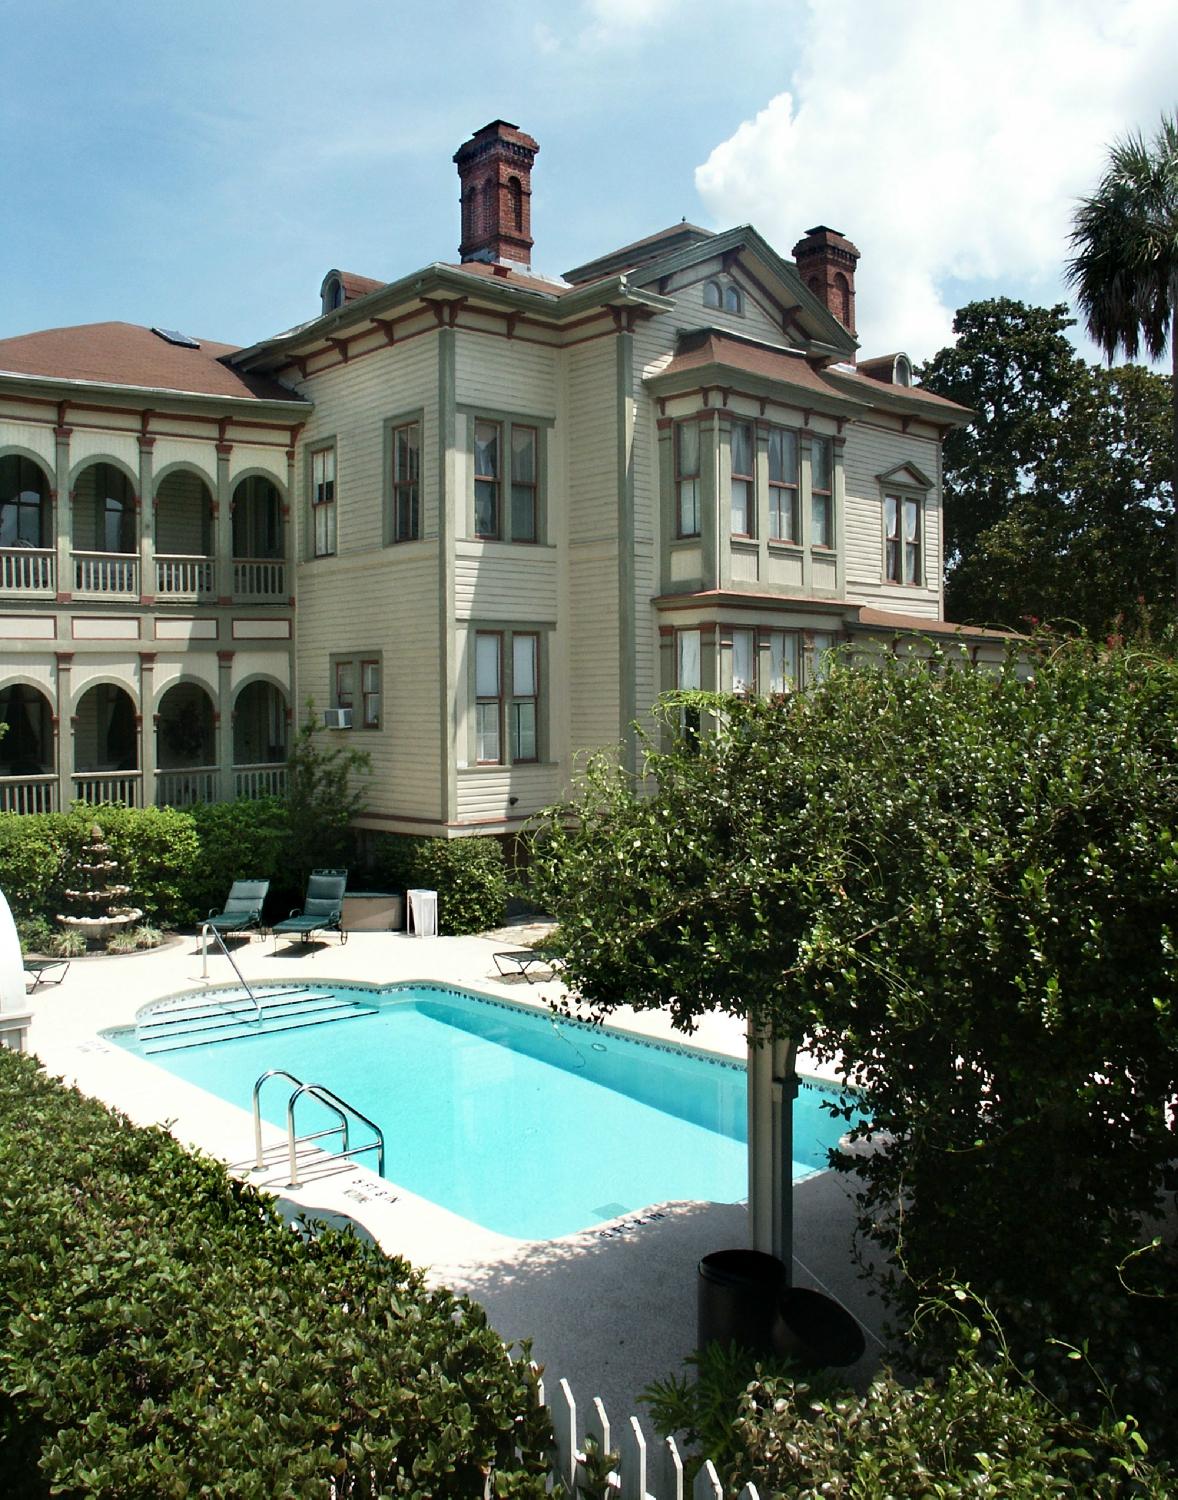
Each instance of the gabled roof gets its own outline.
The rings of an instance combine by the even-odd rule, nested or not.
[[[305,404],[295,393],[267,377],[245,374],[225,361],[236,352],[236,346],[200,340],[195,347],[177,345],[144,327],[119,321],[52,329],[0,340],[0,373],[56,380],[201,395]]]
[[[966,425],[973,416],[973,410],[918,386],[897,386],[851,369],[832,366],[825,372],[836,387],[867,402],[895,412],[923,416],[926,420],[954,425]]]
[[[619,271],[633,269],[663,255],[690,245],[714,238],[714,232],[684,221],[607,253],[564,273],[564,279],[576,286]]]

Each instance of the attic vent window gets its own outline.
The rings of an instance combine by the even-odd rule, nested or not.
[[[739,288],[729,281],[722,282],[713,278],[704,284],[703,299],[705,307],[742,315],[744,310],[742,295]]]
[[[908,387],[912,385],[912,370],[911,363],[905,355],[898,355],[895,360],[894,369],[894,382],[897,386]]]
[[[196,349],[200,348],[200,342],[177,330],[158,327],[153,327],[151,331],[167,342],[178,347]]]
[[[322,294],[324,315],[344,305],[345,299],[344,289],[341,280],[337,277],[333,276],[325,283]]]

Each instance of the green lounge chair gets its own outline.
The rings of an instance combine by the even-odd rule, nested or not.
[[[221,912],[210,910],[204,924],[223,935],[260,929],[262,924],[262,907],[271,883],[267,880],[239,880],[234,882]]]
[[[309,942],[313,933],[333,931],[339,935],[341,944],[346,943],[347,935],[342,926],[342,905],[348,870],[312,870],[302,911],[294,910],[287,919],[274,925],[273,930],[276,944],[280,935],[289,937],[298,936],[303,943]]]

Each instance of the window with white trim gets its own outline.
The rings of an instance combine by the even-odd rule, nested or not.
[[[756,670],[756,638],[754,630],[747,628],[734,628],[731,632],[731,691],[735,694],[753,695],[757,691]]]
[[[675,427],[675,464],[676,532],[679,538],[699,537],[700,533],[700,437],[699,424],[694,421],[678,422]]]
[[[812,516],[811,541],[813,545],[829,549],[833,546],[834,533],[833,516],[833,445],[831,439],[823,437],[811,437],[811,506]]]
[[[915,497],[889,493],[884,496],[885,580],[892,583],[907,585],[918,585],[922,584],[921,555],[921,501]]]
[[[311,451],[311,464],[312,555],[317,558],[334,555],[336,551],[336,451],[334,445]]]
[[[798,632],[774,629],[769,631],[769,695],[779,696],[795,691],[798,685],[800,652]]]

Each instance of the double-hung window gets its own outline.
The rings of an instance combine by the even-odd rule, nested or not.
[[[797,434],[793,430],[771,426],[768,439],[769,535],[771,540],[795,542],[799,540],[798,515],[799,471]]]
[[[311,503],[313,523],[313,557],[333,556],[336,551],[336,452],[333,446],[312,451],[311,460]]]
[[[731,530],[734,535],[751,536],[755,533],[754,519],[755,515],[754,437],[752,423],[737,422],[732,425],[730,443],[731,465]]]
[[[885,579],[896,584],[918,585],[921,581],[921,505],[918,498],[888,494],[884,498],[885,528]]]
[[[769,633],[769,694],[778,696],[794,691],[798,685],[799,657],[799,639],[796,632],[772,629]]]
[[[538,760],[537,724],[539,689],[539,637],[532,633],[513,633],[512,638],[511,730],[511,757],[513,762]]]
[[[476,634],[476,761],[481,764],[499,764],[502,760],[501,728],[502,724],[502,635],[496,632]]]
[[[513,425],[511,429],[511,540],[517,542],[535,542],[538,538],[538,436],[536,427]]]
[[[396,426],[392,432],[391,476],[392,542],[397,543],[419,539],[421,533],[420,448],[420,422],[412,421]]]
[[[362,715],[361,720],[363,728],[379,728],[381,721],[381,668],[379,660],[365,659],[360,662],[360,682]]]
[[[333,656],[333,704],[335,708],[349,710],[353,713],[352,725],[368,729],[380,729],[382,717],[381,661],[378,655]]]
[[[476,537],[483,539],[498,539],[501,531],[502,431],[499,423],[481,420],[475,422],[474,447],[475,503],[474,528]]]
[[[698,422],[690,421],[675,424],[675,459],[676,531],[680,538],[700,536],[700,436]]]
[[[750,695],[756,692],[756,639],[754,630],[746,628],[734,628],[731,633],[732,642],[731,649],[731,689],[734,694],[745,694]]]
[[[812,520],[811,541],[813,545],[828,548],[833,546],[834,529],[833,524],[833,448],[830,438],[811,437],[811,478]]]

